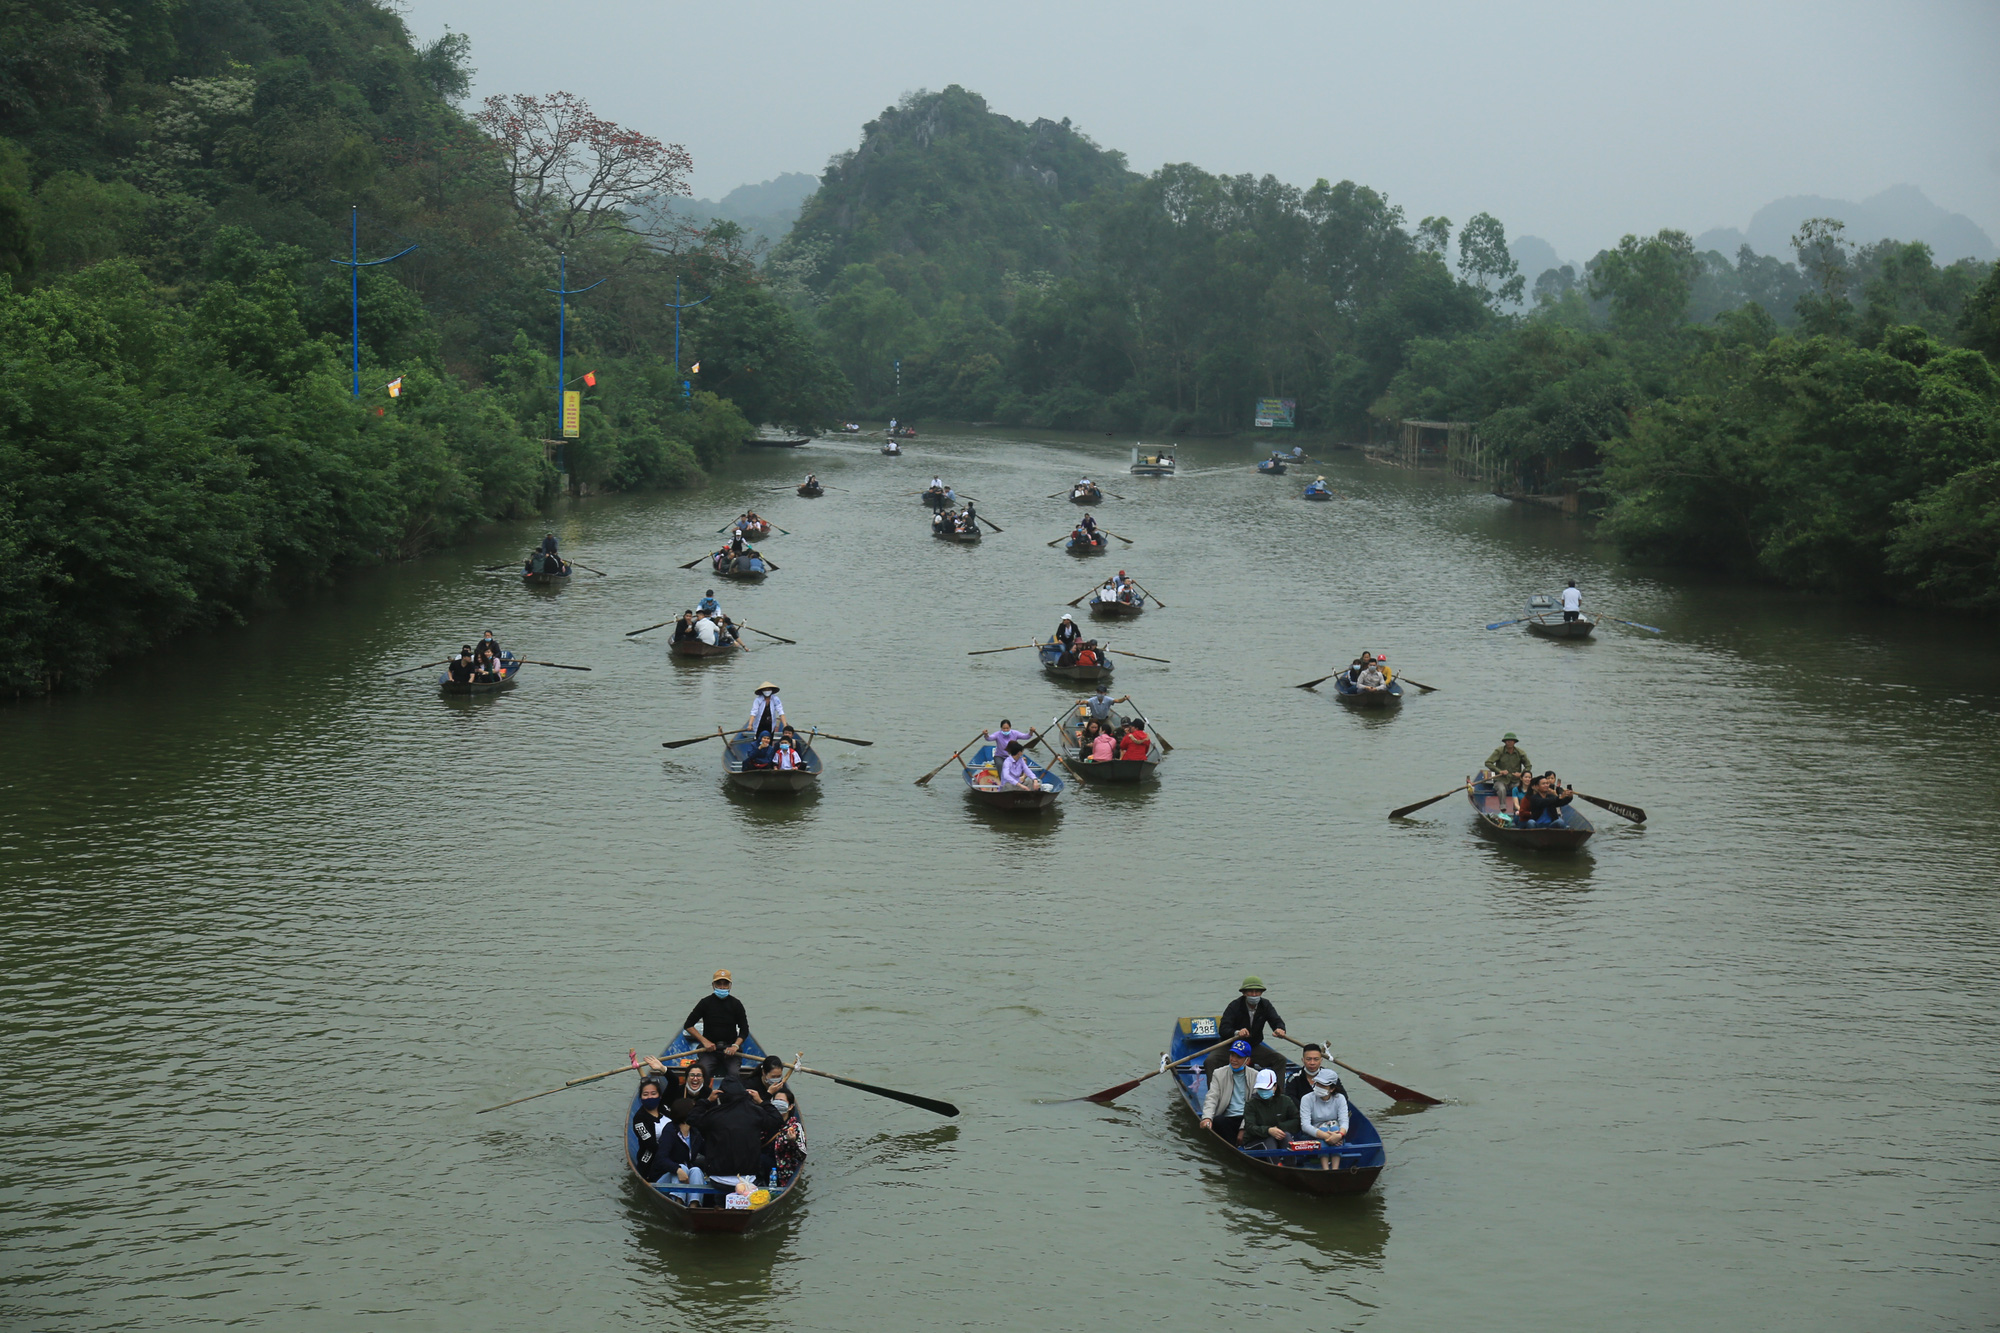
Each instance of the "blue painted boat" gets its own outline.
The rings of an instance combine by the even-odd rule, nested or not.
[[[1262,474],[1273,476],[1280,476],[1285,475],[1287,470],[1286,465],[1282,460],[1274,458],[1259,461],[1256,466],[1256,470]]]
[[[1400,683],[1392,680],[1385,690],[1365,690],[1348,680],[1344,671],[1334,678],[1334,692],[1343,702],[1358,707],[1385,707],[1400,703],[1403,696],[1403,689]]]
[[[797,792],[816,789],[823,769],[823,762],[811,746],[812,733],[798,737],[801,766],[788,771],[771,768],[745,768],[746,762],[756,749],[755,736],[745,729],[725,738],[723,765],[728,782],[747,790],[762,792]]]
[[[1303,498],[1308,501],[1330,501],[1334,498],[1331,490],[1323,484],[1317,482],[1308,486],[1303,493]]]
[[[1468,779],[1467,794],[1475,812],[1478,831],[1493,841],[1540,850],[1572,851],[1581,847],[1595,832],[1594,826],[1575,804],[1560,808],[1560,821],[1548,824],[1521,824],[1504,812],[1498,792],[1490,780],[1474,777]]]
[[[1043,786],[1036,790],[1000,785],[992,744],[980,747],[971,764],[962,764],[966,794],[982,805],[1005,810],[1042,810],[1051,807],[1064,789],[1064,782],[1050,770],[1029,759],[1030,770]]]
[[[726,1208],[728,1190],[721,1186],[696,1187],[676,1183],[664,1175],[660,1182],[648,1182],[640,1175],[636,1160],[639,1142],[630,1122],[639,1110],[638,1084],[645,1076],[643,1072],[636,1075],[623,1133],[628,1168],[636,1185],[654,1206],[670,1218],[696,1232],[746,1233],[768,1223],[797,1199],[806,1170],[805,1166],[769,1194],[766,1204],[746,1208]],[[668,1067],[683,1067],[692,1063],[697,1052],[695,1043],[682,1031],[659,1057]],[[746,1036],[740,1054],[749,1078],[766,1053],[753,1036]]]
[[[1362,1194],[1372,1186],[1387,1162],[1379,1130],[1349,1097],[1349,1132],[1342,1144],[1330,1146],[1315,1142],[1310,1149],[1245,1149],[1207,1131],[1196,1130],[1200,1137],[1228,1160],[1266,1178],[1312,1195]],[[1169,1050],[1162,1058],[1164,1064],[1179,1060],[1214,1044],[1221,1037],[1219,1016],[1180,1018],[1172,1029]],[[1180,1100],[1198,1126],[1208,1083],[1201,1069],[1205,1057],[1171,1071]],[[1300,1068],[1288,1062],[1285,1079]]]
[[[485,682],[475,680],[462,682],[453,680],[448,669],[438,677],[440,691],[446,695],[468,695],[501,691],[512,687],[523,663],[515,659],[510,651],[502,650],[500,655],[503,669],[498,680]]]

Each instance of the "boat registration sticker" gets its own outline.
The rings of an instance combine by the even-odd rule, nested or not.
[[[731,1210],[745,1210],[751,1207],[750,1197],[733,1191],[726,1196],[725,1203],[725,1208]]]
[[[1217,1035],[1217,1020],[1212,1018],[1199,1018],[1191,1020],[1190,1032],[1193,1037],[1213,1037]]]

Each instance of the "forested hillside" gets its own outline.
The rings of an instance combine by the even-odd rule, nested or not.
[[[990,112],[978,96],[957,87],[911,95],[864,127],[859,148],[834,160],[793,232],[770,259],[778,290],[811,320],[866,407],[878,413],[1110,431],[1156,438],[1245,430],[1257,397],[1295,397],[1301,425],[1352,440],[1386,436],[1405,417],[1474,421],[1497,452],[1509,486],[1577,493],[1632,552],[1844,593],[2000,609],[2000,275],[1973,260],[1940,265],[1922,243],[1846,244],[1840,224],[1814,219],[1793,239],[1792,256],[1698,252],[1684,232],[1629,237],[1576,270],[1518,274],[1499,219],[1410,218],[1382,194],[1350,181],[1302,186],[1173,164],[1141,177],[1065,122],[1022,123]]]
[[[604,283],[570,302],[568,376],[586,396],[581,433],[564,455],[573,485],[604,488],[688,483],[759,420],[819,422],[847,409],[850,390],[760,282],[734,227],[637,235],[625,210],[636,199],[683,190],[687,150],[602,120],[566,93],[494,98],[474,115],[461,111],[470,43],[455,33],[419,48],[390,4],[355,0],[20,0],[0,13],[0,457],[0,555],[15,578],[0,612],[0,690],[35,691],[82,680],[183,626],[227,616],[348,565],[416,553],[493,517],[527,513],[557,477],[542,442],[557,437],[556,331],[559,252],[573,289]],[[690,394],[669,362],[675,277],[709,300],[690,317],[685,361],[707,361]],[[347,269],[352,221],[364,261],[409,252],[360,274],[360,396],[353,394]]]

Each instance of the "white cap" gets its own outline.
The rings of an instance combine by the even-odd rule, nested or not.
[[[1277,1076],[1275,1072],[1267,1068],[1263,1068],[1258,1071],[1255,1085],[1257,1090],[1273,1089],[1277,1088]]]

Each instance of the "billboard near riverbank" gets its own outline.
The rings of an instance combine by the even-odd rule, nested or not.
[[[1254,416],[1254,426],[1261,428],[1294,428],[1296,400],[1285,398],[1264,398],[1257,400]]]

